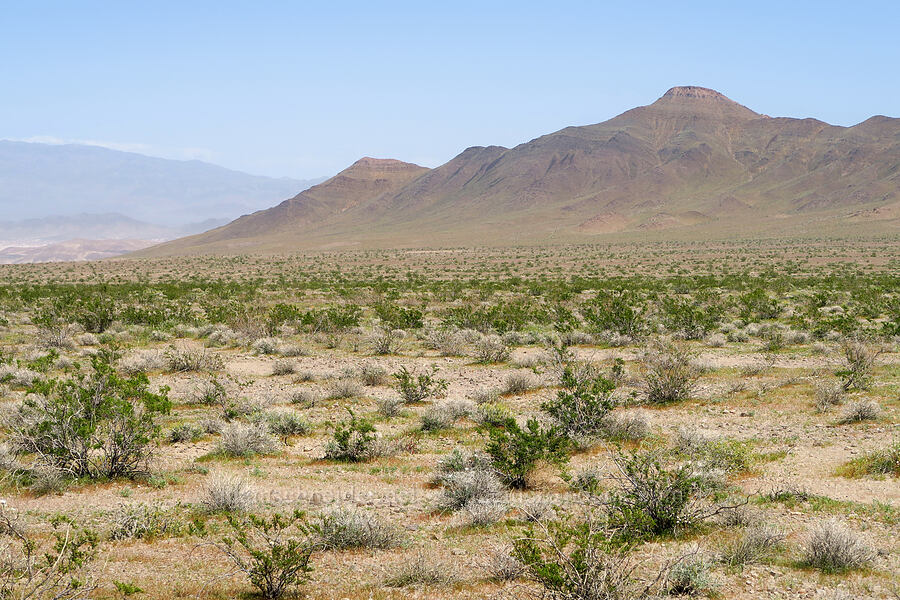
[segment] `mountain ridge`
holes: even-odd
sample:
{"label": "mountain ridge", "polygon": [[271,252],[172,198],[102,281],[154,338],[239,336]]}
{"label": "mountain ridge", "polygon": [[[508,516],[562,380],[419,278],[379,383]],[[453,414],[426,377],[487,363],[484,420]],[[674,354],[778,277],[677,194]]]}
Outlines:
{"label": "mountain ridge", "polygon": [[274,252],[339,245],[369,246],[501,243],[555,239],[582,240],[615,233],[623,239],[653,235],[787,235],[792,229],[830,234],[850,231],[867,218],[875,229],[892,232],[899,226],[893,206],[900,201],[900,120],[878,115],[851,127],[834,126],[814,118],[771,117],[754,111],[709,88],[676,85],[654,102],[592,125],[567,127],[509,148],[495,146],[471,147],[433,170],[412,165],[402,168],[403,177],[387,178],[371,168],[364,177],[352,172],[358,164],[287,201],[298,210],[290,214],[276,207],[253,214],[254,228],[241,227],[238,220],[216,230],[216,235],[202,234],[143,251],[141,255],[246,251]]}

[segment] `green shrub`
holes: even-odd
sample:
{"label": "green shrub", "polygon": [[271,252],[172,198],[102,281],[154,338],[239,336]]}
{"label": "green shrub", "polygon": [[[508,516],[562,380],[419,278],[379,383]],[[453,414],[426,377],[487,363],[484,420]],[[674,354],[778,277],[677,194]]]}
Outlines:
{"label": "green shrub", "polygon": [[404,366],[397,372],[392,375],[396,381],[396,388],[406,403],[420,402],[430,397],[436,397],[442,394],[446,389],[448,385],[448,381],[434,377],[437,367],[432,367],[431,371],[415,374],[412,373]]}
{"label": "green shrub", "polygon": [[57,516],[50,521],[53,531],[49,547],[41,547],[37,538],[28,533],[11,510],[4,505],[0,509],[0,530],[10,540],[3,543],[3,570],[0,579],[0,598],[73,600],[90,597],[98,585],[91,575],[91,565],[96,556],[99,543],[97,534],[91,530],[83,528],[67,517]]}
{"label": "green shrub", "polygon": [[604,419],[617,403],[612,396],[615,386],[612,382],[602,377],[577,377],[571,366],[566,365],[561,378],[561,388],[557,393],[556,399],[542,403],[541,408],[552,420],[560,432],[573,440],[580,440],[597,434],[604,426]]}
{"label": "green shrub", "polygon": [[405,308],[392,303],[383,302],[378,304],[374,307],[375,313],[385,327],[392,329],[419,329],[423,327],[423,311],[413,308]]}
{"label": "green shrub", "polygon": [[41,458],[75,477],[127,477],[146,472],[152,443],[159,435],[160,429],[156,422],[157,415],[168,414],[171,406],[165,387],[158,394],[150,392],[148,378],[142,374],[126,378],[119,376],[112,366],[117,357],[113,351],[104,350],[91,358],[92,372],[61,381],[54,379],[35,383],[26,399],[14,428],[14,438],[25,451],[38,454]]}
{"label": "green shrub", "polygon": [[627,600],[649,596],[650,588],[640,585],[635,576],[636,563],[630,559],[626,552],[616,550],[610,533],[603,525],[601,519],[589,514],[587,518],[573,522],[560,520],[537,525],[524,531],[524,535],[513,541],[512,557],[525,568],[526,575],[543,589],[539,597],[551,600]]}
{"label": "green shrub", "polygon": [[274,514],[270,517],[263,517],[252,514],[241,517],[231,514],[226,518],[232,535],[223,537],[218,546],[231,561],[239,572],[243,572],[265,600],[277,600],[283,597],[289,588],[303,583],[309,579],[311,556],[316,547],[316,542],[302,512],[296,511],[290,515]]}
{"label": "green shrub", "polygon": [[692,463],[667,464],[661,451],[634,451],[627,455],[617,455],[613,457],[618,470],[613,477],[619,484],[619,488],[611,492],[607,501],[610,525],[619,528],[624,539],[638,539],[648,536],[675,534],[686,529],[691,529],[707,518],[722,511],[725,507],[709,507],[704,504],[704,479]]}
{"label": "green shrub", "polygon": [[900,440],[883,450],[878,450],[867,453],[861,457],[853,460],[843,466],[838,470],[839,474],[849,477],[874,476],[889,475],[900,478]]}
{"label": "green shrub", "polygon": [[334,431],[332,438],[326,446],[325,451],[325,458],[338,461],[355,462],[363,461],[369,459],[375,437],[375,427],[367,420],[358,418],[349,410],[351,418],[337,425]]}
{"label": "green shrub", "polygon": [[611,331],[631,337],[638,337],[643,333],[645,326],[643,319],[644,308],[638,305],[638,301],[634,294],[626,291],[600,292],[597,297],[589,303],[582,306],[580,311],[586,322],[596,332]]}
{"label": "green shrub", "polygon": [[501,426],[489,426],[488,430],[489,440],[484,451],[492,458],[494,468],[509,487],[516,488],[527,488],[528,478],[540,460],[558,464],[566,462],[568,458],[569,441],[564,437],[559,435],[554,428],[542,429],[536,419],[530,419],[523,430],[514,419],[510,417],[505,420]]}
{"label": "green shrub", "polygon": [[719,325],[721,318],[721,311],[714,307],[706,307],[698,305],[694,299],[681,300],[668,298],[663,301],[662,307],[663,315],[663,321],[667,329],[685,339],[694,340],[700,339]]}

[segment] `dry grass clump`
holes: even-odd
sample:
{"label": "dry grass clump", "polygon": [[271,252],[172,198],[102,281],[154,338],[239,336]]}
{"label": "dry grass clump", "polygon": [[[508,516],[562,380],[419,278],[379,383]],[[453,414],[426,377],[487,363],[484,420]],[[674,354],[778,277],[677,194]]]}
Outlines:
{"label": "dry grass clump", "polygon": [[476,527],[486,527],[495,524],[505,517],[509,509],[508,505],[505,501],[492,498],[477,498],[471,500],[464,505],[460,512],[464,523],[469,526]]}
{"label": "dry grass clump", "polygon": [[873,347],[861,340],[851,339],[843,342],[841,347],[843,356],[843,364],[837,375],[841,377],[845,390],[857,389],[862,390],[868,390],[871,384],[871,374],[881,350]]}
{"label": "dry grass clump", "polygon": [[209,479],[204,487],[203,496],[201,503],[206,511],[212,513],[232,513],[250,511],[255,505],[255,491],[251,485],[240,477],[223,474],[216,474]]}
{"label": "dry grass clump", "polygon": [[308,435],[312,429],[309,423],[291,409],[272,410],[263,416],[270,432],[274,435],[284,440],[292,436],[299,436]]}
{"label": "dry grass clump", "polygon": [[279,339],[272,337],[265,337],[255,340],[252,344],[251,348],[256,354],[267,355],[276,354],[281,344]]}
{"label": "dry grass clump", "polygon": [[842,384],[835,382],[824,382],[817,384],[814,388],[814,404],[817,410],[823,413],[827,412],[833,407],[842,404],[846,397],[845,391]]}
{"label": "dry grass clump", "polygon": [[363,365],[360,372],[360,379],[365,386],[372,387],[381,386],[387,384],[388,380],[386,369],[374,364],[368,363]]}
{"label": "dry grass clump", "polygon": [[273,453],[278,447],[277,441],[270,435],[269,428],[266,423],[252,423],[234,422],[228,424],[222,429],[219,444],[219,451],[226,456],[235,457],[243,457]]}
{"label": "dry grass clump", "polygon": [[158,504],[149,505],[142,503],[132,505],[123,505],[113,514],[113,525],[110,535],[110,539],[151,539],[180,533],[182,529],[182,524],[175,513],[167,510]]}
{"label": "dry grass clump", "polygon": [[384,584],[389,587],[407,587],[419,585],[430,586],[443,586],[450,585],[459,579],[453,566],[447,563],[433,559],[423,554],[419,554],[413,561],[407,560],[400,564],[396,572],[385,579]]}
{"label": "dry grass clump", "polygon": [[501,582],[508,582],[517,580],[523,577],[526,571],[525,565],[512,555],[513,550],[511,546],[507,545],[495,546],[488,551],[486,562],[484,566],[489,578],[494,581]]}
{"label": "dry grass clump", "polygon": [[220,356],[209,352],[205,349],[195,349],[170,347],[165,354],[166,365],[169,370],[175,372],[187,372],[218,371],[224,369],[224,363]]}
{"label": "dry grass clump", "polygon": [[301,388],[293,392],[290,398],[290,402],[303,408],[312,408],[318,405],[322,399],[322,395],[317,390],[310,388]]}
{"label": "dry grass clump", "polygon": [[378,413],[385,418],[391,418],[399,415],[402,411],[406,403],[400,398],[391,396],[389,397],[379,398],[377,401]]}
{"label": "dry grass clump", "polygon": [[309,356],[310,354],[309,350],[302,346],[294,344],[285,344],[277,347],[276,353],[284,357],[302,357]]}
{"label": "dry grass clump", "polygon": [[807,536],[804,551],[803,560],[808,565],[826,572],[838,572],[866,567],[874,558],[876,552],[858,536],[841,523],[835,520],[829,520],[818,523],[811,528]]}
{"label": "dry grass clump", "polygon": [[321,547],[328,550],[341,550],[358,548],[379,549],[393,548],[398,546],[404,541],[400,530],[391,524],[385,522],[372,515],[365,512],[340,509],[321,516],[315,526],[315,530],[318,535]]}
{"label": "dry grass clump", "polygon": [[695,383],[699,375],[698,371],[692,363],[692,355],[687,347],[668,342],[657,342],[650,347],[642,359],[642,366],[643,386],[648,402],[655,404],[667,404],[689,399],[695,387]]}
{"label": "dry grass clump", "polygon": [[120,359],[117,364],[118,370],[125,374],[149,373],[155,371],[160,371],[169,367],[170,363],[167,355],[165,356],[156,350],[137,350]]}
{"label": "dry grass clump", "polygon": [[848,405],[841,418],[839,423],[846,424],[857,423],[877,420],[881,412],[881,408],[877,402],[873,400],[861,400]]}
{"label": "dry grass clump", "polygon": [[650,436],[652,432],[652,428],[649,416],[645,412],[631,411],[629,412],[612,412],[607,414],[604,419],[603,426],[605,435],[610,439],[616,441],[636,441],[644,439]]}
{"label": "dry grass clump", "polygon": [[330,400],[337,400],[348,399],[361,396],[366,392],[358,379],[349,377],[342,377],[333,381],[328,387],[326,398]]}
{"label": "dry grass clump", "polygon": [[435,329],[427,332],[424,339],[424,343],[427,348],[437,351],[442,356],[463,356],[466,350],[467,340],[465,333],[455,329]]}
{"label": "dry grass clump", "polygon": [[507,361],[509,358],[511,350],[500,336],[491,334],[483,337],[475,344],[474,353],[474,357],[477,362],[484,364],[501,363]]}
{"label": "dry grass clump", "polygon": [[281,359],[274,362],[272,370],[273,371],[273,375],[278,376],[290,375],[295,373],[297,367],[295,362],[287,359]]}
{"label": "dry grass clump", "polygon": [[42,378],[41,374],[31,369],[18,367],[8,364],[0,364],[0,380],[5,382],[16,388],[25,388],[29,387]]}
{"label": "dry grass clump", "polygon": [[475,391],[471,394],[471,399],[478,405],[489,403],[494,403],[499,400],[500,392],[494,389],[483,388]]}
{"label": "dry grass clump", "polygon": [[720,556],[720,561],[728,566],[735,567],[757,563],[763,560],[778,548],[784,539],[784,533],[770,526],[760,525],[747,529],[741,536],[724,546]]}
{"label": "dry grass clump", "polygon": [[471,469],[442,475],[443,489],[438,503],[441,510],[454,511],[465,508],[469,503],[477,501],[488,501],[496,503],[505,503],[505,489],[501,481],[493,472],[482,469]]}
{"label": "dry grass clump", "polygon": [[521,372],[511,372],[506,378],[502,392],[505,395],[516,395],[523,394],[535,388],[537,384],[534,379],[529,373]]}

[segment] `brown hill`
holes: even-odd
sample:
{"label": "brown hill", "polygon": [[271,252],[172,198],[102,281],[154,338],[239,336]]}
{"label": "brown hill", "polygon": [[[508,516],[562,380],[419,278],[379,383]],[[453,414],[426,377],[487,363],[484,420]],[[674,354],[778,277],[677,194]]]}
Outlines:
{"label": "brown hill", "polygon": [[246,216],[216,230],[149,249],[142,254],[166,254],[253,251],[267,252],[338,245],[393,246],[523,243],[537,243],[553,240],[589,240],[601,235],[623,238],[656,236],[703,237],[850,233],[897,230],[900,195],[900,119],[878,116],[852,127],[838,127],[813,119],[772,118],[757,113],[710,89],[690,86],[672,88],[651,105],[635,108],[600,124],[566,128],[509,149],[496,146],[470,148],[442,166],[431,170],[397,161],[363,159],[335,177],[271,209]]}

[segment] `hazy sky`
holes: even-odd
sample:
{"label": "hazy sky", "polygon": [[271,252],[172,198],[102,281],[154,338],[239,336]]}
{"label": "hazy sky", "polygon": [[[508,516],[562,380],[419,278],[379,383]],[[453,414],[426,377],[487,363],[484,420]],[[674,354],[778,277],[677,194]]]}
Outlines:
{"label": "hazy sky", "polygon": [[634,106],[650,103],[673,85],[695,84],[714,88],[759,112],[782,116],[812,116],[840,125],[854,124],[874,114],[900,115],[900,2],[893,1],[663,2],[453,2],[439,7],[430,2],[121,1],[111,2],[18,0],[3,2],[0,11],[0,138],[42,141],[86,141],[165,157],[202,159],[253,173],[305,177],[333,174],[361,156],[393,157],[430,166],[439,165],[470,145],[514,145],[565,126],[600,122]]}

